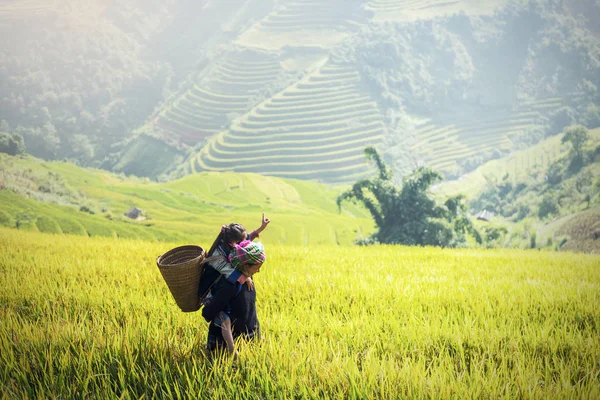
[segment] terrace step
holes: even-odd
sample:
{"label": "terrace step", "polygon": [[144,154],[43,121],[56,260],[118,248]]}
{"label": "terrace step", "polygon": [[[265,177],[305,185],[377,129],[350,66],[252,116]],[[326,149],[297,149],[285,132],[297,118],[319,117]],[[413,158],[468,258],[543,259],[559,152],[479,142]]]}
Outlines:
{"label": "terrace step", "polygon": [[232,123],[229,128],[212,138],[196,157],[198,170],[242,170],[280,176],[317,176],[322,179],[336,175],[338,180],[343,178],[341,174],[352,174],[356,176],[367,172],[363,150],[367,145],[378,145],[383,141],[386,131],[376,102],[360,89],[360,74],[349,65],[327,64],[296,84],[284,90]]}
{"label": "terrace step", "polygon": [[231,128],[224,134],[237,142],[243,142],[249,138],[250,143],[254,143],[258,140],[267,141],[275,139],[280,140],[318,140],[323,137],[333,137],[343,135],[348,135],[372,130],[383,126],[381,119],[377,119],[368,123],[364,123],[353,126],[342,123],[329,129],[315,130],[300,130],[296,132],[291,132],[283,129],[277,132],[258,132],[254,130],[247,130],[240,128]]}
{"label": "terrace step", "polygon": [[303,121],[307,119],[314,120],[322,118],[331,118],[332,114],[337,114],[336,117],[343,117],[343,116],[353,112],[359,114],[370,109],[374,112],[378,111],[374,103],[364,103],[362,104],[356,104],[349,106],[344,106],[344,105],[337,107],[333,106],[326,108],[322,108],[321,111],[297,112],[282,114],[271,114],[267,115],[256,113],[250,114],[246,117],[250,121],[258,123],[259,122],[272,123],[277,122],[286,123],[296,121]]}
{"label": "terrace step", "polygon": [[[361,144],[377,142],[384,138],[384,129],[377,130],[363,131],[353,135],[340,135],[332,138],[328,137],[323,137],[318,139],[276,140],[266,143],[258,143],[254,142],[252,147],[239,143],[223,143],[219,140],[211,142],[214,150],[221,153],[239,154],[241,150],[246,154],[263,154],[264,152],[281,151],[294,151],[316,153],[333,149],[341,150],[342,149],[354,148]],[[339,139],[346,139],[340,146]]]}

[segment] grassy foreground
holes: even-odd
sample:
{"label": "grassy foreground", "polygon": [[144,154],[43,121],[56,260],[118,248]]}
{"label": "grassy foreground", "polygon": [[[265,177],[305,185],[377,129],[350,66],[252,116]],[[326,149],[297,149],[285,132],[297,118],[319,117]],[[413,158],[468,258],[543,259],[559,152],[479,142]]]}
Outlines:
{"label": "grassy foreground", "polygon": [[228,362],[209,362],[202,353],[207,328],[199,313],[182,314],[176,306],[154,262],[157,256],[176,244],[108,238],[45,234],[0,228],[0,398],[324,398],[600,398],[600,257],[569,253],[391,247],[312,247],[267,245],[268,262],[256,278],[259,313],[263,336],[260,342],[241,345],[241,360],[234,370]]}

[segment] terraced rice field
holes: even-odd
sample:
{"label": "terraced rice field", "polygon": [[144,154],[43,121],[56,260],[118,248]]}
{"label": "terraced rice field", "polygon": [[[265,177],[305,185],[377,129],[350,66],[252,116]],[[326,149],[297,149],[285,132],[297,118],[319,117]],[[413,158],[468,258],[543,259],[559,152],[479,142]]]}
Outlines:
{"label": "terraced rice field", "polygon": [[56,1],[52,0],[45,1],[35,0],[0,0],[0,17],[15,17],[21,15],[26,15],[35,14],[36,12],[49,10],[56,8]]}
{"label": "terraced rice field", "polygon": [[364,16],[358,2],[352,2],[336,0],[310,0],[308,1],[290,1],[281,8],[273,12],[260,22],[260,28],[264,30],[290,32],[306,30],[321,29],[354,30],[359,27],[364,20]]}
{"label": "terraced rice field", "polygon": [[505,0],[493,0],[489,1],[471,0],[367,0],[365,8],[372,11],[375,15],[375,19],[380,20],[409,19],[415,19],[425,17],[439,16],[441,14],[448,13],[465,12],[483,14],[488,14],[492,12],[494,8],[506,2]]}
{"label": "terraced rice field", "polygon": [[365,163],[363,151],[366,146],[380,144],[385,134],[383,118],[375,102],[360,87],[360,76],[353,67],[328,63],[319,70],[261,104],[232,125],[229,129],[220,133],[203,148],[196,159],[197,170],[222,171],[229,170],[255,172],[268,175],[306,179],[320,179],[330,181],[348,181],[364,175],[370,167]]}
{"label": "terraced rice field", "polygon": [[382,12],[402,10],[415,10],[443,5],[449,3],[461,3],[460,1],[438,0],[368,0],[367,7],[372,10]]}
{"label": "terraced rice field", "polygon": [[159,116],[154,121],[155,126],[160,127],[167,135],[178,137],[183,143],[194,144],[203,139],[211,136],[223,129],[233,118],[247,112],[257,101],[259,91],[276,81],[283,72],[277,56],[269,53],[246,50],[229,53],[215,64],[211,70],[199,76],[193,86],[173,102],[172,106],[168,108]]}
{"label": "terraced rice field", "polygon": [[350,34],[355,33],[368,22],[370,15],[363,7],[364,0],[294,0],[290,1],[279,2],[279,6],[236,39],[239,44],[252,47],[260,47],[273,50],[278,50],[285,46],[304,46],[324,48],[328,48],[338,43]]}
{"label": "terraced rice field", "polygon": [[552,98],[538,101],[523,102],[518,108],[518,113],[509,110],[491,115],[474,118],[467,116],[449,116],[438,121],[428,121],[418,126],[414,134],[416,142],[409,148],[415,153],[428,165],[441,171],[450,172],[456,169],[459,161],[494,149],[509,150],[513,147],[512,137],[535,127],[539,125],[542,117],[549,112],[565,104],[562,98]]}

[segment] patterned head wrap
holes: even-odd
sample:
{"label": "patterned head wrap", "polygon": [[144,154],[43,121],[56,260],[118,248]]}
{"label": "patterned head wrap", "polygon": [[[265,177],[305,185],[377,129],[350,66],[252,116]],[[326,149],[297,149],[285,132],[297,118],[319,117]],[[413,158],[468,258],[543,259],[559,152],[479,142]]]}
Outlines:
{"label": "patterned head wrap", "polygon": [[249,240],[244,240],[235,246],[231,253],[229,254],[228,259],[232,266],[238,270],[242,270],[245,264],[251,266],[262,263],[266,260],[266,256],[264,246],[259,242],[253,242]]}

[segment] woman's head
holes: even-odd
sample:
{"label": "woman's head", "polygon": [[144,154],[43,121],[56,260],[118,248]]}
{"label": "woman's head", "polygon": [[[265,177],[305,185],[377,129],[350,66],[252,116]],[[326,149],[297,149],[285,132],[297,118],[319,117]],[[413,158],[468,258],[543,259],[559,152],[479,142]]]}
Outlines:
{"label": "woman's head", "polygon": [[259,242],[253,242],[248,240],[244,240],[235,246],[229,256],[229,260],[234,268],[238,269],[246,275],[251,276],[260,271],[261,266],[266,260],[266,256],[264,246]]}

